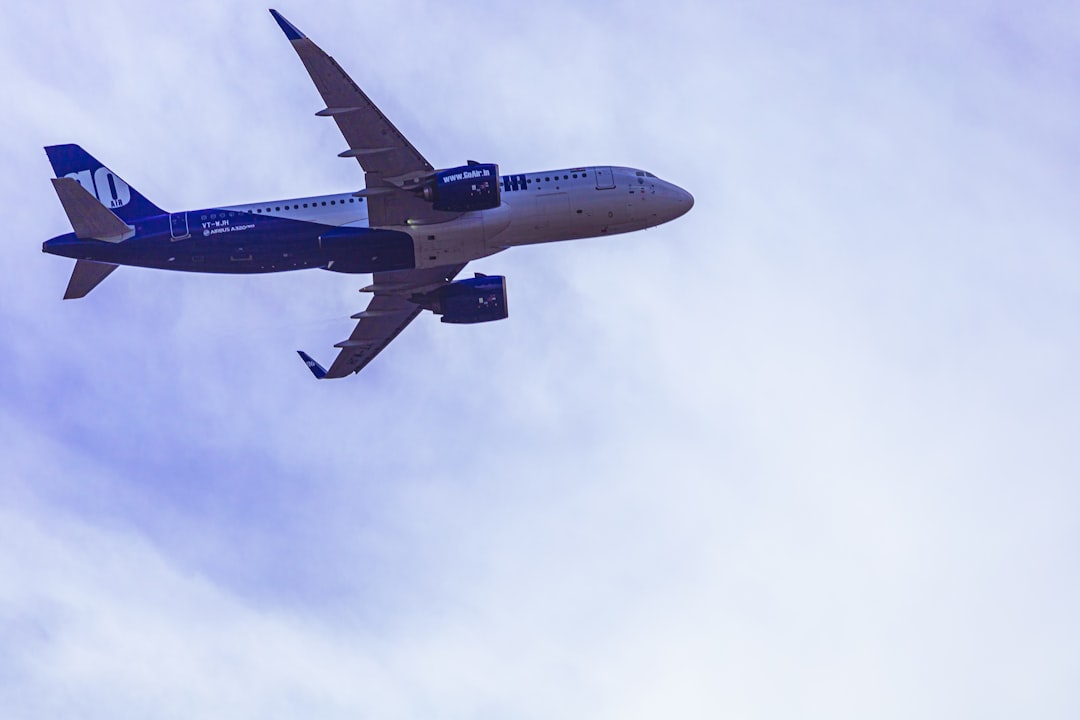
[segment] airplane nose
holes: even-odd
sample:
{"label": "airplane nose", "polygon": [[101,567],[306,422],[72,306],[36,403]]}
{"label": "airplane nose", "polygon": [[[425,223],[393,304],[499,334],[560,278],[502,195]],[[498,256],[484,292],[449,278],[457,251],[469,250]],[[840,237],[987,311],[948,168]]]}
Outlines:
{"label": "airplane nose", "polygon": [[680,200],[681,203],[685,204],[685,212],[687,212],[693,208],[695,202],[694,198],[692,194],[680,188],[681,195]]}
{"label": "airplane nose", "polygon": [[654,216],[658,219],[658,223],[665,223],[680,217],[690,211],[695,203],[695,199],[690,193],[673,183],[662,181],[657,181],[657,192],[656,208]]}
{"label": "airplane nose", "polygon": [[674,206],[675,214],[673,218],[680,217],[688,212],[694,205],[694,197],[688,192],[678,186],[674,186]]}

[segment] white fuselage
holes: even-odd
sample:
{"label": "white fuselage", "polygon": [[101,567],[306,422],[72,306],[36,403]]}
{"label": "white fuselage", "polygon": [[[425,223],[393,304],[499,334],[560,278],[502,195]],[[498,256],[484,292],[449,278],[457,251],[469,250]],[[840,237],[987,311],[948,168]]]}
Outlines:
{"label": "white fuselage", "polygon": [[[494,209],[466,213],[450,221],[433,224],[408,224],[386,228],[406,232],[413,238],[417,269],[472,261],[512,247],[629,232],[655,226],[681,216],[693,206],[693,197],[677,186],[644,171],[622,167],[597,166],[502,176],[502,204]],[[366,201],[349,193],[228,207],[224,210],[305,221],[335,226],[369,227]]]}

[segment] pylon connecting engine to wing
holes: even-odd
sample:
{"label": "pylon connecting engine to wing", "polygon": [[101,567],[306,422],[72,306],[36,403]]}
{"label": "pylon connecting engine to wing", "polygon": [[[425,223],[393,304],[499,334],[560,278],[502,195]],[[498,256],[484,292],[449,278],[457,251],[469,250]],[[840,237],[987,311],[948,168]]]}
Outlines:
{"label": "pylon connecting engine to wing", "polygon": [[444,170],[437,171],[432,182],[424,186],[422,191],[425,199],[431,202],[434,209],[440,211],[465,212],[497,208],[501,203],[501,186],[497,164],[486,164],[471,162],[468,165]]}
{"label": "pylon connecting engine to wing", "polygon": [[410,300],[440,316],[443,323],[470,324],[504,319],[508,317],[507,295],[504,276],[492,276],[476,273],[474,278],[455,281],[430,292],[414,295]]}

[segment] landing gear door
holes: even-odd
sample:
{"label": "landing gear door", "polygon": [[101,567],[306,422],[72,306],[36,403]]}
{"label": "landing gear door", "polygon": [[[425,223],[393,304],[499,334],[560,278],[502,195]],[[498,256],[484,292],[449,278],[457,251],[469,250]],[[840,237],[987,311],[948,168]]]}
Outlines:
{"label": "landing gear door", "polygon": [[596,186],[598,190],[603,189],[610,189],[615,187],[612,171],[610,167],[600,167],[596,169]]}
{"label": "landing gear door", "polygon": [[187,212],[170,214],[171,238],[172,241],[182,240],[190,237],[188,225]]}

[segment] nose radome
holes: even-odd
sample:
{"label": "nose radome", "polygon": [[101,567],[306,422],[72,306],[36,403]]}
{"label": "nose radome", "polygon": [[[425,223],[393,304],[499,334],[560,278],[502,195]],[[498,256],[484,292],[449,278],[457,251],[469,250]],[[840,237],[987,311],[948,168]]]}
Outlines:
{"label": "nose radome", "polygon": [[676,214],[673,217],[680,217],[688,212],[694,205],[694,197],[687,191],[677,186],[674,186],[674,197]]}

